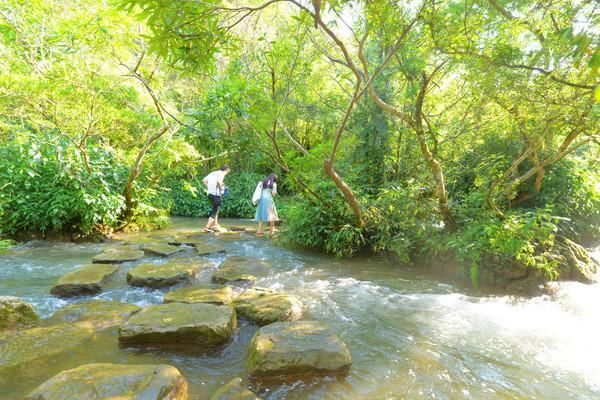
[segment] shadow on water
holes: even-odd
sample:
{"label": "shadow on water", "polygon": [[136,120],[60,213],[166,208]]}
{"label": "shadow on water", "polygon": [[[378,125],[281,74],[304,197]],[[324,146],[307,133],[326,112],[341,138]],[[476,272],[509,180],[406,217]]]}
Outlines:
{"label": "shadow on water", "polygon": [[[259,276],[255,285],[297,295],[306,305],[306,318],[324,321],[341,337],[352,353],[353,363],[347,378],[323,377],[270,384],[253,385],[263,399],[593,399],[600,398],[600,313],[600,286],[562,282],[554,295],[529,298],[491,295],[435,275],[421,268],[402,268],[384,257],[365,257],[349,260],[340,260],[310,252],[281,248],[273,241],[247,234],[236,237],[206,237],[207,241],[224,245],[228,253],[201,258],[208,261],[192,283],[209,284],[212,272],[229,256],[240,256],[265,260],[271,265]],[[20,399],[48,378],[63,370],[94,362],[172,364],[182,372],[190,384],[190,399],[208,399],[217,388],[236,376],[246,377],[245,362],[248,342],[258,327],[240,318],[238,330],[229,344],[204,351],[192,347],[134,346],[119,344],[117,327],[99,331],[92,339],[49,359],[41,359],[21,367],[0,371],[0,399]],[[96,298],[124,301],[142,306],[161,303],[167,289],[132,288],[126,284],[126,271],[143,262],[163,263],[166,259],[148,256],[143,261],[124,263],[105,291],[97,296],[64,300],[49,295],[49,290],[59,277],[90,260],[95,255],[114,244],[76,244],[35,242],[0,256],[0,295],[15,295],[32,303],[44,318],[74,301]],[[172,237],[197,233],[203,221],[176,217],[170,230],[126,235],[121,239],[132,242],[168,240]],[[252,225],[245,221],[222,221],[226,225]],[[194,257],[192,248],[187,246],[185,252],[176,257]]]}

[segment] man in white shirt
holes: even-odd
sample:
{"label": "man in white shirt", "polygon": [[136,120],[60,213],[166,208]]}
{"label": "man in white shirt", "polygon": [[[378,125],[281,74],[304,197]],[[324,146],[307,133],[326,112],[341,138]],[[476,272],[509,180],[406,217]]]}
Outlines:
{"label": "man in white shirt", "polygon": [[202,181],[206,187],[208,197],[212,205],[212,209],[207,223],[203,229],[206,232],[211,232],[213,229],[218,230],[221,228],[218,222],[218,213],[221,202],[221,197],[223,194],[225,189],[224,178],[230,171],[229,165],[223,165],[220,170],[214,171],[207,175]]}

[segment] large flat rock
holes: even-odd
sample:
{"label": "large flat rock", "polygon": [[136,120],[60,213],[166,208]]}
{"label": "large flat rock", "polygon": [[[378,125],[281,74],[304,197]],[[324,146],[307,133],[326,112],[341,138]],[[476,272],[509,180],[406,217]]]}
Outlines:
{"label": "large flat rock", "polygon": [[247,365],[249,374],[255,378],[277,378],[290,376],[344,374],[348,371],[351,365],[351,355],[345,344],[327,326],[317,321],[297,321],[293,322],[277,322],[260,328],[249,344]]}
{"label": "large flat rock", "polygon": [[174,260],[161,265],[153,264],[141,264],[127,272],[127,282],[133,286],[137,286],[157,288],[166,287],[182,282],[186,281],[192,278],[197,274],[201,267],[206,266],[205,262],[182,259],[183,260]]}
{"label": "large flat rock", "polygon": [[244,385],[241,378],[237,377],[228,382],[214,393],[210,398],[210,400],[260,400],[260,398],[258,397]]}
{"label": "large flat rock", "polygon": [[101,253],[93,257],[92,262],[95,263],[99,263],[116,264],[125,262],[134,261],[141,259],[144,255],[144,251],[128,248],[115,248],[111,249],[108,249]]}
{"label": "large flat rock", "polygon": [[70,350],[86,341],[91,340],[94,336],[95,329],[90,323],[79,323],[75,324],[71,323],[48,327],[41,327],[12,332],[4,332],[0,333],[0,374],[3,369],[25,365],[36,360],[45,359]]}
{"label": "large flat rock", "polygon": [[226,305],[232,302],[234,293],[232,288],[227,286],[214,287],[198,286],[194,286],[192,287],[188,287],[166,293],[164,297],[164,302],[167,303],[177,302],[188,303],[207,303],[221,305]]}
{"label": "large flat rock", "polygon": [[233,305],[239,315],[260,325],[267,325],[274,322],[281,321],[291,321],[298,320],[302,318],[304,308],[302,303],[296,296],[279,293],[264,289],[255,288],[246,290],[234,300]]}
{"label": "large flat rock", "polygon": [[27,396],[25,400],[61,400],[72,399],[83,400],[116,399],[163,400],[187,400],[188,396],[187,382],[181,373],[173,366],[161,364],[157,365],[135,364],[89,364],[61,372],[45,382]]}
{"label": "large flat rock", "polygon": [[220,344],[229,341],[237,324],[236,311],[231,307],[200,303],[196,304],[176,303],[153,305],[146,308],[129,318],[119,329],[119,341],[126,343],[149,343],[180,344],[185,343],[208,346]]}
{"label": "large flat rock", "polygon": [[61,277],[55,285],[50,291],[53,295],[61,297],[67,297],[83,295],[93,295],[101,292],[104,286],[111,276],[115,274],[119,268],[119,265],[107,264],[87,264]]}
{"label": "large flat rock", "polygon": [[263,260],[245,257],[233,256],[226,259],[212,275],[212,282],[219,284],[250,284],[255,281],[257,276],[265,275],[269,268],[269,264]]}
{"label": "large flat rock", "polygon": [[82,322],[90,322],[95,328],[100,330],[114,326],[118,326],[126,320],[135,312],[142,309],[135,305],[118,301],[102,300],[89,300],[68,305],[55,312],[50,318],[43,320],[44,325],[54,325],[63,323]]}
{"label": "large flat rock", "polygon": [[146,253],[160,256],[164,257],[168,257],[184,250],[181,247],[162,243],[164,244],[146,244],[142,246],[142,250]]}
{"label": "large flat rock", "polygon": [[225,248],[221,245],[212,243],[200,243],[192,245],[194,248],[199,255],[208,255],[218,253],[224,253],[226,252]]}
{"label": "large flat rock", "polygon": [[10,329],[17,329],[29,327],[37,325],[39,318],[32,305],[23,301],[17,297],[9,296],[0,296],[0,331]]}

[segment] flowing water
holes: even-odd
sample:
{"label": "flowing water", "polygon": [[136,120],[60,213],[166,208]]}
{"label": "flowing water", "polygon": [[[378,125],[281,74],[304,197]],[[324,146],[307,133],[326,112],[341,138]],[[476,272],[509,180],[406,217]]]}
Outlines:
{"label": "flowing water", "polygon": [[[529,298],[487,295],[437,277],[418,267],[407,269],[381,257],[341,260],[318,254],[282,248],[268,239],[246,235],[237,239],[212,237],[206,240],[222,241],[228,253],[208,257],[216,267],[230,254],[268,259],[274,266],[255,284],[299,296],[307,307],[306,317],[326,322],[345,342],[352,353],[353,364],[348,377],[291,382],[282,385],[254,388],[263,399],[599,399],[600,394],[600,285],[561,283],[554,295]],[[207,353],[156,348],[123,347],[118,345],[116,328],[100,332],[92,343],[56,357],[46,365],[0,380],[0,399],[19,399],[59,371],[92,362],[137,363],[164,363],[174,365],[184,374],[190,385],[190,399],[207,399],[221,385],[236,376],[245,376],[246,345],[258,327],[240,320],[239,331],[230,344]],[[0,256],[0,294],[17,296],[33,304],[42,317],[47,317],[60,308],[76,300],[61,300],[50,295],[49,290],[59,277],[85,263],[105,248],[116,244],[84,244],[32,242]],[[165,291],[129,287],[125,282],[126,270],[139,263],[125,263],[106,290],[94,298],[126,301],[142,306],[162,302]],[[169,234],[197,229],[203,221],[175,217],[172,227],[164,233]],[[209,282],[211,271],[206,269],[195,279],[199,282]],[[153,234],[131,234],[123,239],[133,239]],[[157,258],[151,262],[164,262]]]}

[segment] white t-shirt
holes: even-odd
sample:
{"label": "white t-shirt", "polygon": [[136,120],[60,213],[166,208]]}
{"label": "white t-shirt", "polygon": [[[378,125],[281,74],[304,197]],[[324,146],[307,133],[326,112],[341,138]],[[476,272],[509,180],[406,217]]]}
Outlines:
{"label": "white t-shirt", "polygon": [[[213,195],[218,196],[222,195],[223,191],[223,185],[224,171],[218,170],[210,173],[203,179],[207,181],[207,190],[208,194],[212,194]],[[219,188],[217,183],[221,183],[221,187]]]}

